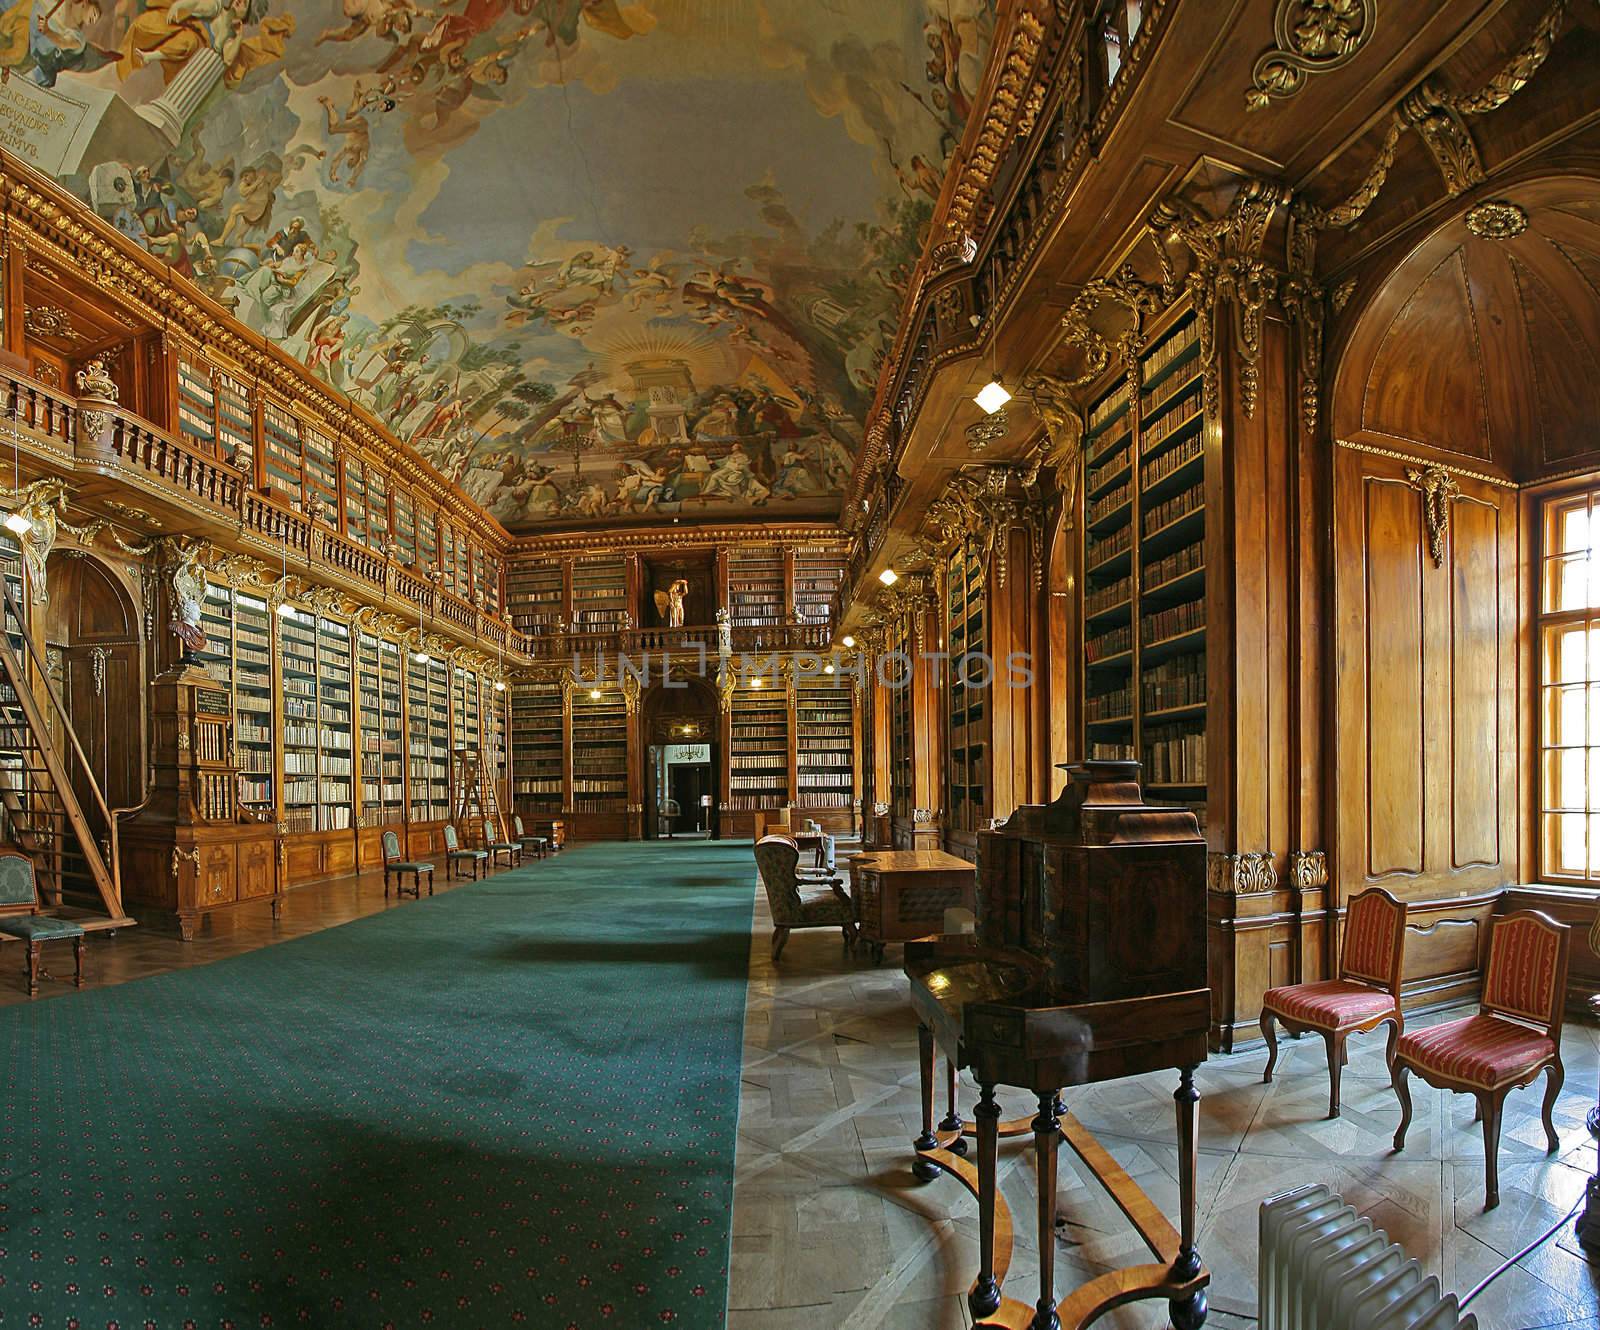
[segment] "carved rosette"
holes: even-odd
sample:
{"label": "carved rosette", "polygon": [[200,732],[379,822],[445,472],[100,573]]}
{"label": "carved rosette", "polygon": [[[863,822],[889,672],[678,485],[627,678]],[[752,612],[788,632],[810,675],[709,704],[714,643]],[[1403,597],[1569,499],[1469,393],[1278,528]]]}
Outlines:
{"label": "carved rosette", "polygon": [[1519,206],[1504,199],[1486,201],[1470,209],[1465,218],[1465,225],[1470,233],[1480,238],[1501,240],[1513,238],[1523,233],[1528,227],[1527,213]]}
{"label": "carved rosette", "polygon": [[1277,888],[1279,879],[1273,855],[1269,852],[1254,852],[1231,854],[1214,852],[1208,855],[1208,891],[1224,895],[1245,895],[1269,892]]}

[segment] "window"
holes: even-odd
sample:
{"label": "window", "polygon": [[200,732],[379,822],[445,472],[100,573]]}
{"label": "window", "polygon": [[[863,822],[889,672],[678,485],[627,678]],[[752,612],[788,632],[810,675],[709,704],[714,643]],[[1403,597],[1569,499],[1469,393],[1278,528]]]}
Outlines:
{"label": "window", "polygon": [[1547,501],[1543,510],[1540,626],[1540,769],[1541,871],[1544,878],[1600,882],[1600,562],[1595,545],[1600,537],[1600,489]]}

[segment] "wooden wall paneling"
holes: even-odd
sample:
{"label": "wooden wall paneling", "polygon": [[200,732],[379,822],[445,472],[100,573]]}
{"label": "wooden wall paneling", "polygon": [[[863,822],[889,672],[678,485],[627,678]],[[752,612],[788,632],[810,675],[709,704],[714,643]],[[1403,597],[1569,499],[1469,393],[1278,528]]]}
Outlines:
{"label": "wooden wall paneling", "polygon": [[1485,922],[1501,889],[1518,881],[1520,863],[1516,728],[1522,703],[1518,669],[1519,521],[1515,492],[1465,474],[1452,473],[1460,494],[1449,502],[1450,529],[1440,535],[1440,567],[1433,563],[1423,497],[1408,478],[1406,460],[1341,446],[1335,459],[1336,730],[1333,780],[1338,820],[1334,912],[1367,884],[1382,884],[1406,901],[1412,927],[1405,975],[1411,1000],[1433,1005],[1472,994]]}
{"label": "wooden wall paneling", "polygon": [[1567,987],[1567,1010],[1575,1015],[1588,1015],[1589,998],[1600,990],[1600,957],[1590,945],[1589,937],[1600,903],[1593,893],[1579,888],[1566,889],[1513,887],[1502,896],[1499,903],[1501,912],[1529,909],[1539,910],[1560,922],[1568,924],[1573,930]]}

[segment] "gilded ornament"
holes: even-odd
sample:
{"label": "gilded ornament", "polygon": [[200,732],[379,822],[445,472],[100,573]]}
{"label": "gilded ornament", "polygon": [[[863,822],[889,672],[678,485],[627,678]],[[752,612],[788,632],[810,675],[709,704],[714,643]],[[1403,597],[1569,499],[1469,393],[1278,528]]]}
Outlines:
{"label": "gilded ornament", "polygon": [[1246,895],[1274,891],[1278,885],[1278,876],[1273,855],[1269,852],[1256,852],[1232,854],[1212,852],[1207,857],[1207,884],[1209,892],[1225,895]]}
{"label": "gilded ornament", "polygon": [[1460,495],[1459,485],[1454,475],[1440,467],[1433,466],[1423,469],[1407,468],[1405,474],[1407,484],[1422,497],[1429,553],[1435,568],[1443,568],[1444,543],[1450,527],[1451,505]]}
{"label": "gilded ornament", "polygon": [[1331,72],[1350,62],[1369,43],[1376,25],[1376,0],[1279,0],[1274,17],[1275,46],[1258,57],[1252,71],[1252,87],[1244,94],[1248,110],[1260,110],[1274,100],[1292,97],[1302,90],[1309,75]]}
{"label": "gilded ornament", "polygon": [[1358,278],[1352,277],[1340,283],[1332,292],[1329,298],[1333,310],[1336,314],[1342,312],[1355,292],[1358,282]]}
{"label": "gilded ornament", "polygon": [[992,443],[1004,438],[1009,428],[1009,422],[1006,412],[1002,409],[968,425],[965,430],[965,434],[969,451],[974,454],[985,452]]}
{"label": "gilded ornament", "polygon": [[59,307],[50,305],[25,306],[24,327],[29,334],[39,337],[71,341],[81,340],[82,336],[73,325],[69,312]]}
{"label": "gilded ornament", "polygon": [[1489,200],[1475,206],[1466,214],[1465,223],[1470,233],[1480,238],[1501,240],[1515,237],[1527,230],[1528,218],[1524,208],[1505,200]]}
{"label": "gilded ornament", "polygon": [[1297,890],[1304,892],[1326,886],[1329,880],[1326,854],[1321,851],[1296,851],[1290,858],[1288,877],[1291,885]]}

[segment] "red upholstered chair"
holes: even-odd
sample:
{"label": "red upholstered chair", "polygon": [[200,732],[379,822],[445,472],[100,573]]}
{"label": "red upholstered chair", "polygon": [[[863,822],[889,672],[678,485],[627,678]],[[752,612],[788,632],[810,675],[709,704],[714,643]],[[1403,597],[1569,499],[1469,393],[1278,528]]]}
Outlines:
{"label": "red upholstered chair", "polygon": [[1310,1030],[1323,1036],[1327,1047],[1330,1085],[1329,1119],[1340,1116],[1340,1071],[1347,1059],[1345,1042],[1350,1034],[1370,1031],[1387,1022],[1391,1026],[1386,1057],[1392,1063],[1396,1041],[1404,1029],[1399,1003],[1405,933],[1405,908],[1392,894],[1375,886],[1352,898],[1347,909],[1341,969],[1337,979],[1273,988],[1264,995],[1261,1028],[1270,1053],[1263,1080],[1270,1083],[1279,1053],[1275,1025],[1280,1022],[1294,1035]]}
{"label": "red upholstered chair", "polygon": [[1560,1148],[1551,1113],[1565,1077],[1559,1050],[1571,930],[1538,911],[1523,910],[1493,920],[1479,1014],[1403,1035],[1398,1043],[1390,1073],[1402,1112],[1393,1147],[1401,1151],[1413,1112],[1406,1075],[1412,1071],[1433,1086],[1475,1095],[1483,1127],[1486,1171],[1485,1210],[1499,1204],[1497,1160],[1503,1101],[1511,1089],[1526,1086],[1547,1070],[1548,1081],[1542,1110],[1549,1152]]}

